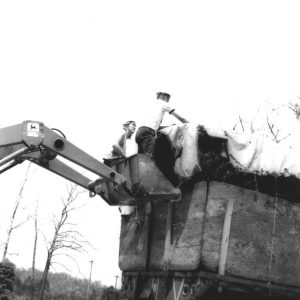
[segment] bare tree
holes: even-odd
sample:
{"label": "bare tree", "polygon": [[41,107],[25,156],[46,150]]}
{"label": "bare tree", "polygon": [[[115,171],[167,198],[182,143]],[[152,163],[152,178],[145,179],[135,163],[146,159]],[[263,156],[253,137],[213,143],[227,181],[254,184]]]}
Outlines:
{"label": "bare tree", "polygon": [[[300,118],[300,105],[297,103],[289,103],[289,107],[288,105],[289,109],[290,109],[294,112],[297,119],[299,120]],[[298,99],[300,99],[299,96]]]}
{"label": "bare tree", "polygon": [[55,255],[64,255],[71,259],[75,262],[71,255],[67,253],[69,251],[84,252],[84,248],[83,245],[87,243],[87,242],[78,231],[74,229],[76,224],[69,222],[70,214],[75,210],[79,208],[74,203],[77,198],[81,192],[77,190],[77,185],[72,185],[68,190],[68,194],[67,198],[62,200],[63,206],[59,218],[54,217],[53,226],[54,224],[54,232],[53,237],[51,241],[48,245],[46,262],[42,278],[39,299],[42,300],[44,295],[45,289],[47,282],[48,273],[51,266],[55,263],[60,265],[66,268],[64,265],[58,262],[53,262],[52,260]]}
{"label": "bare tree", "polygon": [[269,118],[267,115],[267,124],[270,132],[274,139],[276,143],[279,143],[289,137],[292,134],[289,134],[280,139],[279,139],[278,135],[280,132],[280,130],[279,129],[275,129],[275,124],[269,120]]}
{"label": "bare tree", "polygon": [[243,133],[245,131],[244,127],[244,123],[243,119],[239,113],[238,119],[239,117],[239,119],[235,124],[233,127],[233,130],[236,130],[237,126],[240,125],[242,129]]}
{"label": "bare tree", "polygon": [[19,227],[25,223],[28,219],[24,220],[16,225],[15,226],[15,221],[18,210],[20,206],[21,200],[23,196],[23,194],[24,188],[28,179],[28,175],[31,164],[30,162],[26,171],[25,176],[25,177],[22,183],[18,194],[16,199],[12,215],[11,214],[9,229],[8,227],[6,241],[4,244],[4,249],[2,259],[3,262],[7,256],[8,248],[12,232]]}

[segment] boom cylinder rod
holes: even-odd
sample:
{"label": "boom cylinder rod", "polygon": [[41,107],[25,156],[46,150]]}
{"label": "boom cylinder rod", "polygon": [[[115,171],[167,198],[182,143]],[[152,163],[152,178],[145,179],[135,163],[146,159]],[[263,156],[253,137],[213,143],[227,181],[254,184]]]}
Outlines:
{"label": "boom cylinder rod", "polygon": [[15,166],[21,163],[22,162],[24,161],[14,161],[12,162],[8,165],[1,169],[0,170],[0,174],[1,174]]}
{"label": "boom cylinder rod", "polygon": [[16,151],[12,153],[0,160],[0,166],[1,166],[9,162],[19,156],[27,152],[28,150],[29,152],[29,148],[28,147],[24,147],[20,149],[19,149]]}

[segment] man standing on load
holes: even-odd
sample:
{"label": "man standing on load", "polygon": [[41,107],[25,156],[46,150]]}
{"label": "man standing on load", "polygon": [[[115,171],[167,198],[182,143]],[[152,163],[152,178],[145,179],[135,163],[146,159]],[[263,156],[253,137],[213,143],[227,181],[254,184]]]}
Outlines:
{"label": "man standing on load", "polygon": [[154,155],[155,147],[155,143],[156,133],[159,128],[164,116],[165,112],[171,114],[183,123],[187,123],[187,120],[183,118],[176,113],[174,108],[169,107],[167,104],[169,102],[171,95],[167,93],[159,92],[157,94],[157,99],[151,107],[147,107],[147,109],[143,118],[144,119],[136,134],[136,141],[138,145],[138,153],[144,153],[150,155],[152,158]]}

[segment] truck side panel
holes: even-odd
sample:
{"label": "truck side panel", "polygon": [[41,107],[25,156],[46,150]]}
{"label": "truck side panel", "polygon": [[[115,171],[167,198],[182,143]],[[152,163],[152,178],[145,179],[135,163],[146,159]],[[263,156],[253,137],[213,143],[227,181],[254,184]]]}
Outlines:
{"label": "truck side panel", "polygon": [[[128,221],[122,223],[120,243],[120,257],[119,264],[122,271],[136,271],[153,272],[160,271],[177,272],[207,272],[213,276],[219,281],[226,277],[237,278],[245,283],[250,282],[251,288],[257,284],[271,288],[277,285],[279,289],[298,290],[300,286],[300,203],[288,201],[277,196],[273,197],[265,194],[220,182],[198,182],[185,185],[182,189],[182,201],[172,204],[173,215],[169,213],[170,205],[166,202],[156,203],[152,208],[150,219],[150,231],[147,237],[146,218],[141,217],[141,222],[134,225],[135,215],[130,216]],[[226,232],[225,215],[231,219]],[[168,249],[168,232],[169,228],[171,232],[170,246]],[[228,213],[228,202],[232,203],[232,211]],[[145,253],[148,253],[148,264],[145,264]],[[168,219],[171,215],[171,225],[168,229]],[[277,183],[274,179],[274,190]],[[147,239],[149,247],[145,247]],[[145,214],[145,210],[141,209],[141,212]],[[224,238],[227,231],[228,238]],[[220,271],[222,266],[224,274]]]}

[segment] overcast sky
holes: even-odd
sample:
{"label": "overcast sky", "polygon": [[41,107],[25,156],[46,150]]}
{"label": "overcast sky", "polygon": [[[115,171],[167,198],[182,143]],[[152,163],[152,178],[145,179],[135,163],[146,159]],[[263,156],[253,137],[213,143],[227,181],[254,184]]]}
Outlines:
{"label": "overcast sky", "polygon": [[[118,136],[123,122],[130,119],[142,120],[143,116],[139,114],[139,108],[154,98],[157,91],[169,92],[172,96],[171,102],[186,119],[204,124],[232,126],[238,112],[250,114],[265,101],[286,102],[295,100],[300,94],[300,34],[299,1],[89,1],[0,1],[0,96],[1,110],[0,127],[16,124],[28,119],[42,121],[49,127],[56,127],[63,131],[71,142],[99,159],[110,149],[110,145]],[[114,284],[114,276],[118,274],[118,250],[120,218],[117,208],[108,207],[100,197],[90,199],[86,196],[86,204],[78,218],[81,228],[96,248],[80,260],[83,275],[88,276],[89,260],[94,259],[93,280],[100,280],[106,284]],[[32,165],[28,183],[24,195],[24,213],[33,209],[35,201],[39,198],[44,227],[50,224],[45,214],[59,210],[59,201],[64,192],[65,181]],[[4,240],[9,214],[27,168],[25,164],[0,175],[0,197],[1,205],[0,240]],[[33,237],[29,236],[34,224],[28,222],[13,235],[10,252],[18,254],[9,256],[18,266],[30,267]],[[38,267],[42,269],[45,261],[44,244],[42,236],[39,245],[41,251],[38,260]],[[77,271],[73,267],[72,274],[77,275]]]}

